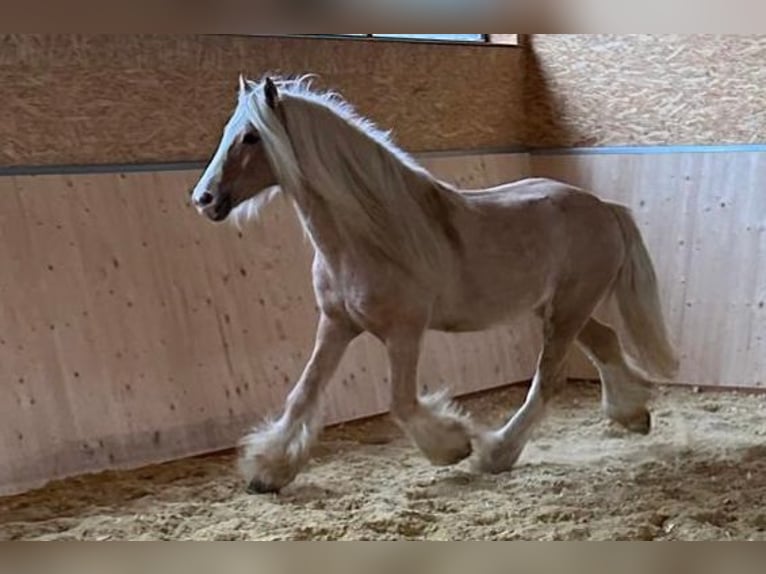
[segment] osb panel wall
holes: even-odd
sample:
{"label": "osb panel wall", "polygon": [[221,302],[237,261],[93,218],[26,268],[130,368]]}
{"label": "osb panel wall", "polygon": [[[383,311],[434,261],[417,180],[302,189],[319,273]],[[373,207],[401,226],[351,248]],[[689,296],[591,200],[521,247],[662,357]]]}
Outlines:
{"label": "osb panel wall", "polygon": [[533,36],[526,67],[526,105],[529,121],[528,144],[541,147],[625,145],[712,144],[766,142],[766,66],[766,35],[744,35],[553,34]]}
{"label": "osb panel wall", "polygon": [[532,157],[532,169],[535,174],[559,178],[585,187],[600,196],[626,203],[633,208],[655,262],[661,286],[661,293],[671,331],[681,354],[682,367],[677,381],[695,385],[753,388],[766,386],[766,266],[762,255],[766,252],[766,195],[762,192],[766,179],[766,153],[719,153],[623,155],[550,155]]}
{"label": "osb panel wall", "polygon": [[[0,404],[0,495],[19,491],[53,478],[104,469],[136,466],[233,446],[250,424],[279,408],[310,354],[317,317],[310,282],[310,252],[290,207],[278,202],[266,211],[263,221],[240,234],[233,226],[216,226],[200,218],[186,203],[186,191],[200,173],[196,171],[102,175],[0,177],[0,192],[4,199],[0,220],[0,375],[4,397]],[[475,335],[428,337],[422,382],[431,388],[447,386],[457,395],[529,378],[534,365],[538,334],[534,323],[523,319],[516,327]],[[387,361],[381,344],[365,336],[350,350],[332,386],[327,406],[329,423],[388,411]],[[469,187],[496,184],[528,173],[527,157],[499,156],[429,159],[425,163],[443,177]]]}
{"label": "osb panel wall", "polygon": [[198,160],[208,158],[234,102],[237,75],[242,72],[255,77],[267,72],[320,74],[324,85],[338,90],[364,113],[386,128],[393,128],[400,144],[413,151],[515,147],[523,143],[522,50],[506,46],[429,44],[273,37],[181,35],[1,35],[0,46],[0,165],[77,164]]}

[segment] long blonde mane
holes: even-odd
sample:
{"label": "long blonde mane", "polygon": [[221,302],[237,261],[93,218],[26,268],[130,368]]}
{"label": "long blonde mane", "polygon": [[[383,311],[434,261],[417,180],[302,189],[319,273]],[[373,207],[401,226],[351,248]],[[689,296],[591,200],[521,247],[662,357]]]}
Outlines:
{"label": "long blonde mane", "polygon": [[278,112],[268,106],[261,83],[250,90],[246,106],[249,119],[259,131],[283,190],[292,195],[311,194],[325,206],[333,219],[345,248],[371,248],[420,277],[446,270],[454,243],[445,228],[444,212],[462,198],[448,185],[438,180],[393,142],[388,132],[382,131],[360,116],[337,93],[314,90],[307,78],[276,80],[280,95]]}

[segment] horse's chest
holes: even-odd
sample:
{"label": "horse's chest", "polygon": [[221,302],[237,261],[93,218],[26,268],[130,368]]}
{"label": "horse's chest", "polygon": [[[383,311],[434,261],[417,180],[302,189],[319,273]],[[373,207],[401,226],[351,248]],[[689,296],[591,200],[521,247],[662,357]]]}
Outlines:
{"label": "horse's chest", "polygon": [[426,293],[414,286],[402,276],[384,269],[380,272],[362,274],[356,269],[334,273],[327,270],[315,278],[315,288],[320,306],[326,314],[341,314],[363,330],[382,335],[393,325],[399,325],[410,322],[414,323],[423,322],[423,317],[427,316],[431,301]]}

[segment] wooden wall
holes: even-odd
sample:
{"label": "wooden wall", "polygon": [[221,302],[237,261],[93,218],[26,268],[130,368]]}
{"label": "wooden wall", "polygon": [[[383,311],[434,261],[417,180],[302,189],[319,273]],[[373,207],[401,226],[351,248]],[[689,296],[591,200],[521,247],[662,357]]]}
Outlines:
{"label": "wooden wall", "polygon": [[762,388],[766,386],[766,272],[762,257],[766,249],[766,152],[696,153],[652,153],[648,151],[630,154],[608,153],[559,154],[532,156],[532,170],[535,174],[559,178],[592,190],[600,196],[625,203],[633,208],[652,254],[660,281],[662,298],[672,336],[680,351],[683,366],[677,382],[714,387]]}
{"label": "wooden wall", "polygon": [[[762,154],[753,150],[718,154],[642,150],[639,154],[607,146],[764,142],[763,37],[727,36],[566,35],[534,36],[530,52],[511,47],[424,45],[409,43],[224,36],[1,35],[0,40],[0,166],[52,166],[51,175],[4,175],[0,180],[5,206],[0,212],[0,377],[6,397],[0,404],[0,494],[22,490],[60,476],[160,461],[231,446],[251,420],[278,408],[309,353],[316,315],[309,286],[309,252],[289,209],[275,204],[262,222],[241,237],[233,228],[206,225],[185,204],[185,191],[200,171],[125,171],[105,164],[199,161],[209,156],[232,105],[237,73],[316,72],[381,125],[394,129],[398,140],[438,174],[474,188],[531,174],[556,176],[634,205],[656,261],[672,327],[684,357],[682,383],[762,387],[764,273],[760,261],[766,215],[761,192],[766,177]],[[423,383],[432,386],[448,382],[457,395],[530,377],[539,336],[528,320],[515,327],[478,335],[429,337]],[[386,364],[381,346],[363,338],[347,357],[329,396],[329,422],[387,411]],[[65,175],[60,164],[100,166],[106,173]],[[570,372],[579,377],[594,373],[577,355]],[[530,160],[526,153],[486,153],[490,149],[511,152],[526,144],[536,149]],[[576,145],[596,150],[550,150]]]}
{"label": "wooden wall", "polygon": [[766,366],[763,362],[766,286],[763,256],[766,210],[762,191],[766,183],[765,159],[766,143],[766,93],[763,89],[766,39],[765,35],[587,34],[579,35],[533,35],[527,57],[525,99],[529,121],[527,141],[532,148],[532,174],[559,178],[587,187],[598,195],[626,202],[636,211],[656,262],[671,327],[683,357],[679,382],[697,385],[748,387],[762,387],[766,378]]}
{"label": "wooden wall", "polygon": [[[186,205],[187,191],[200,169],[151,171],[153,163],[202,162],[211,154],[234,103],[238,75],[319,73],[319,83],[337,90],[381,126],[394,129],[398,142],[413,152],[427,152],[426,164],[443,177],[477,187],[528,174],[527,154],[482,155],[479,150],[516,148],[523,143],[522,51],[518,48],[229,35],[65,35],[0,34],[0,172],[0,192],[6,201],[0,213],[0,379],[6,394],[0,404],[0,494],[20,491],[51,479],[104,469],[127,467],[231,447],[251,423],[279,408],[311,351],[316,315],[309,277],[310,251],[290,209],[279,203],[269,210],[265,221],[244,233],[204,222]],[[479,337],[431,337],[424,363],[424,385],[449,385],[457,395],[528,377],[534,360],[524,342],[535,336],[523,322],[518,330],[489,333]],[[328,422],[337,422],[387,411],[386,358],[380,346],[366,338],[357,343],[344,362],[327,404]]]}
{"label": "wooden wall", "polygon": [[[240,233],[233,227],[208,224],[187,204],[185,191],[200,174],[196,171],[0,177],[4,207],[0,212],[0,296],[0,374],[6,398],[0,402],[0,495],[18,491],[50,479],[88,471],[139,465],[231,447],[255,420],[278,411],[310,353],[317,316],[310,281],[310,248],[303,238],[292,209],[281,202],[268,209],[262,222]],[[529,321],[517,326],[479,335],[429,337],[423,368],[423,384],[431,388],[447,386],[458,395],[529,378],[534,364],[536,332]],[[387,361],[381,344],[366,336],[349,352],[328,397],[327,416],[333,423],[388,411]],[[494,155],[427,159],[425,164],[442,177],[468,186],[491,185],[528,173],[527,156]]]}
{"label": "wooden wall", "polygon": [[271,71],[288,74],[317,73],[324,85],[340,91],[365,114],[387,128],[394,128],[399,142],[410,151],[464,150],[514,147],[523,144],[522,50],[511,46],[428,44],[340,39],[197,35],[3,35],[0,40],[0,165],[126,163],[207,159],[220,136],[220,131],[235,102],[236,76],[241,72],[257,77]]}
{"label": "wooden wall", "polygon": [[555,147],[621,145],[719,144],[766,142],[766,69],[763,65],[766,54],[766,35],[664,34],[542,34],[531,36],[532,51],[527,58],[525,100],[529,126],[527,144],[536,147]]}

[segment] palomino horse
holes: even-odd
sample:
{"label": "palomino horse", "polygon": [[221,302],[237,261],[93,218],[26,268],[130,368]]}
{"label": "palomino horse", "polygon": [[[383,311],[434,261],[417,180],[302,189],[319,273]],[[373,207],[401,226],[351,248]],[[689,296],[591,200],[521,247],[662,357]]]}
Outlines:
{"label": "palomino horse", "polygon": [[[193,204],[210,220],[221,221],[233,214],[257,215],[257,208],[280,190],[290,199],[314,248],[313,283],[320,314],[314,350],[279,419],[242,439],[241,468],[253,493],[274,492],[291,483],[308,460],[310,449],[321,428],[320,397],[350,342],[367,331],[386,344],[390,366],[392,416],[434,465],[454,465],[474,453],[479,470],[496,474],[512,469],[551,398],[562,388],[566,355],[574,344],[580,345],[601,373],[605,415],[636,433],[648,433],[652,422],[647,408],[651,376],[672,378],[679,365],[665,329],[652,262],[629,210],[558,181],[529,179],[486,190],[462,191],[434,177],[335,94],[316,91],[305,78],[252,81],[241,78],[237,107],[224,130],[220,145],[193,192]],[[534,380],[524,404],[501,429],[480,429],[444,395],[418,396],[418,365],[424,334],[429,330],[460,332],[485,330],[532,310],[542,319],[544,340]],[[614,330],[591,317],[599,304],[614,295],[628,336],[637,349],[637,366],[627,357]]]}

